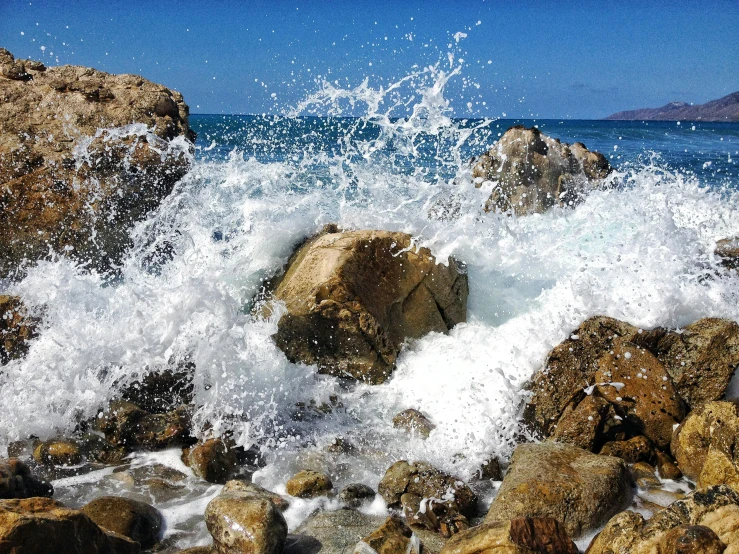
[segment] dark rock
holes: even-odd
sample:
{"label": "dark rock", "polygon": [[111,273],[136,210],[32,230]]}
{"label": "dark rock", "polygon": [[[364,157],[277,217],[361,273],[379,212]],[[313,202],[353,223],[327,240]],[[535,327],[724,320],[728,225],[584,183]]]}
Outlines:
{"label": "dark rock", "polygon": [[375,499],[376,493],[372,488],[363,484],[349,484],[342,489],[338,496],[339,500],[351,508],[357,508],[365,502],[370,502]]}
{"label": "dark rock", "polygon": [[53,494],[53,486],[34,477],[26,464],[16,458],[10,458],[8,459],[0,459],[0,499],[19,499],[33,497],[51,497]]}
{"label": "dark rock", "polygon": [[671,456],[660,451],[656,451],[657,469],[660,477],[664,479],[676,480],[682,478],[682,473],[674,461]]}
{"label": "dark rock", "polygon": [[150,548],[158,542],[161,534],[164,519],[158,510],[146,503],[126,498],[113,496],[104,496],[96,499],[81,508],[81,512],[85,514],[100,527],[129,538],[139,543],[143,549]]}
{"label": "dark rock", "polygon": [[23,357],[28,349],[28,342],[36,336],[36,331],[39,321],[34,318],[30,317],[20,298],[14,296],[0,295],[0,366],[11,360]]}
{"label": "dark rock", "polygon": [[438,264],[427,248],[413,249],[411,235],[382,231],[324,232],[301,246],[291,259],[286,273],[279,280],[274,291],[274,300],[284,302],[288,311],[279,321],[275,342],[291,361],[317,365],[320,372],[375,383],[385,381],[395,367],[395,361],[405,340],[422,337],[430,332],[446,332],[456,324],[466,320],[467,276],[463,267],[450,258],[448,266]]}
{"label": "dark rock", "polygon": [[143,376],[124,388],[121,393],[121,398],[138,406],[144,410],[153,413],[163,413],[174,410],[179,406],[193,403],[193,386],[192,382],[195,367],[192,362],[186,360],[175,364],[174,368],[150,370],[146,372]]}
{"label": "dark rock", "polygon": [[194,442],[190,434],[191,416],[191,406],[182,406],[173,411],[162,414],[151,414],[131,403],[122,401],[116,401],[111,403],[110,409],[96,422],[98,427],[105,435],[107,440],[114,445],[128,449],[143,448],[152,450],[185,445]]}
{"label": "dark rock", "polygon": [[621,458],[629,463],[645,462],[650,463],[654,463],[656,458],[656,452],[653,443],[647,438],[641,435],[624,441],[614,441],[604,444],[600,452],[601,455],[613,456]]}
{"label": "dark rock", "polygon": [[190,467],[197,476],[209,482],[222,484],[226,482],[236,469],[237,461],[233,447],[221,438],[213,438],[204,442],[200,442],[183,450],[182,459],[185,464]]}

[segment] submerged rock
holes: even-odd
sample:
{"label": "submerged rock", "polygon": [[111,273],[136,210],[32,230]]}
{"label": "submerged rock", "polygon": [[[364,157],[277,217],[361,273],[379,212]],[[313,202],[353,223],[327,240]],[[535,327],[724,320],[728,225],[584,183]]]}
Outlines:
{"label": "submerged rock", "polygon": [[555,205],[568,206],[580,203],[586,194],[597,187],[612,170],[605,156],[598,152],[590,151],[581,143],[567,144],[546,135],[537,128],[526,128],[522,126],[514,126],[507,130],[491,149],[473,161],[472,176],[477,187],[489,184],[494,188],[485,206],[486,211],[510,212],[519,215],[541,213]]}
{"label": "submerged rock", "polygon": [[450,259],[447,266],[437,263],[427,248],[414,249],[412,237],[401,232],[364,231],[326,232],[308,241],[293,255],[287,270],[274,291],[274,300],[283,302],[288,310],[279,321],[275,342],[291,361],[317,365],[320,372],[376,383],[386,380],[394,368],[396,359],[405,339],[419,338],[430,332],[445,332],[458,323],[465,321],[468,289],[466,272],[458,262]]}
{"label": "submerged rock", "polygon": [[15,296],[0,295],[0,365],[6,364],[10,360],[19,358],[24,356],[28,349],[28,341],[35,337],[38,321],[30,317],[20,298]]}
{"label": "submerged rock", "polygon": [[81,511],[70,509],[51,499],[43,498],[31,498],[22,500],[0,500],[0,548],[4,552],[23,554],[48,554],[52,552],[59,554],[136,554],[140,552],[139,544],[123,536],[103,530]]}
{"label": "submerged rock", "polygon": [[625,464],[620,458],[596,455],[570,445],[556,443],[520,444],[514,452],[508,471],[485,519],[486,522],[504,521],[524,517],[550,517],[562,523],[570,536],[577,537],[597,528],[616,512],[623,508],[630,495],[629,475]]}
{"label": "submerged rock", "polygon": [[675,431],[671,445],[671,451],[681,471],[688,477],[696,481],[699,487],[707,487],[715,485],[725,484],[739,490],[739,401],[720,401],[709,403],[691,412]]}
{"label": "submerged rock", "polygon": [[143,549],[149,548],[156,544],[159,540],[163,525],[163,518],[160,512],[148,504],[139,501],[121,497],[111,496],[102,496],[83,506],[80,511],[86,515],[100,527],[126,537],[139,543]]}
{"label": "submerged rock", "polygon": [[17,60],[6,49],[0,49],[0,229],[0,277],[14,272],[23,260],[34,261],[48,256],[50,249],[60,254],[70,254],[104,269],[115,265],[130,242],[127,230],[157,206],[189,168],[192,145],[182,137],[194,138],[188,127],[188,107],[179,93],[134,75],[112,75],[86,67],[66,66],[47,68],[37,62]]}
{"label": "submerged rock", "polygon": [[563,526],[556,519],[535,517],[485,523],[474,527],[451,538],[442,550],[440,554],[577,554],[579,551],[567,534]]}
{"label": "submerged rock", "polygon": [[41,480],[32,475],[31,471],[25,463],[15,458],[0,459],[0,499],[17,499],[33,497],[52,497],[54,489],[52,485]]}

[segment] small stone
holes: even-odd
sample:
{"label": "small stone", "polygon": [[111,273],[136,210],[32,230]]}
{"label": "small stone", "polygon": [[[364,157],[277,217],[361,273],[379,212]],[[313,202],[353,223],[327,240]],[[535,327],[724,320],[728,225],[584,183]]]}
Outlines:
{"label": "small stone", "polygon": [[660,542],[660,552],[667,554],[722,554],[726,547],[713,530],[707,527],[699,525],[682,525],[672,529],[666,533]]}
{"label": "small stone", "polygon": [[224,484],[235,470],[237,462],[235,453],[232,447],[220,438],[212,438],[183,450],[182,461],[199,477],[210,483]]}
{"label": "small stone", "polygon": [[142,548],[149,548],[156,544],[159,540],[163,524],[163,518],[158,510],[146,503],[126,498],[113,496],[104,496],[94,500],[81,508],[82,512],[98,525],[103,528],[131,539],[141,544]]}
{"label": "small stone", "polygon": [[662,487],[662,484],[656,475],[656,471],[654,467],[644,462],[637,462],[630,467],[632,478],[639,488],[643,490],[658,489]]}
{"label": "small stone", "polygon": [[35,448],[33,454],[34,460],[40,464],[50,466],[69,466],[81,464],[83,458],[79,446],[76,442],[67,440],[50,440],[38,444]]}
{"label": "small stone", "polygon": [[333,487],[330,477],[324,473],[308,470],[303,470],[296,474],[287,482],[286,487],[287,493],[292,496],[300,498],[313,498],[319,496],[323,496],[329,493]]}
{"label": "small stone", "polygon": [[353,508],[357,508],[365,502],[371,502],[376,496],[375,491],[369,486],[362,484],[349,484],[341,490],[338,496],[339,500],[349,507]]}
{"label": "small stone", "polygon": [[664,479],[677,480],[682,477],[682,473],[674,461],[669,455],[657,450],[656,454],[657,464],[657,468],[659,476]]}
{"label": "small stone", "polygon": [[403,429],[408,432],[411,436],[416,435],[426,439],[436,426],[422,413],[415,409],[407,409],[396,415],[393,419],[393,427]]}
{"label": "small stone", "polygon": [[336,437],[331,444],[326,447],[326,452],[334,454],[351,454],[356,451],[356,447],[349,441],[342,437]]}
{"label": "small stone", "polygon": [[642,462],[653,463],[656,457],[654,445],[647,437],[640,435],[624,441],[613,441],[605,443],[600,451],[601,455],[615,456],[623,459],[628,463],[633,463]]}
{"label": "small stone", "polygon": [[365,546],[369,546],[372,550],[378,554],[420,554],[421,548],[420,542],[412,542],[413,531],[398,517],[389,517],[380,527],[364,538],[354,549],[353,554],[364,554],[368,552]]}

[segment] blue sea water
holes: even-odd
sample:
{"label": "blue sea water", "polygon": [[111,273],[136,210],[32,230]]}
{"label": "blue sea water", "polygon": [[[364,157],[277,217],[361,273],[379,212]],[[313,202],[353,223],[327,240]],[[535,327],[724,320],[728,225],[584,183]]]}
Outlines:
{"label": "blue sea water", "polygon": [[[388,465],[399,459],[421,459],[469,480],[492,455],[506,460],[515,443],[526,381],[541,367],[548,351],[589,316],[604,314],[647,328],[662,326],[678,328],[708,315],[739,320],[739,275],[724,270],[714,254],[716,240],[739,235],[739,124],[709,123],[454,119],[442,94],[448,74],[431,71],[406,103],[406,118],[381,105],[388,91],[327,89],[306,102],[326,108],[331,117],[192,115],[191,126],[198,134],[193,168],[158,209],[131,231],[134,245],[114,281],[60,256],[41,263],[9,289],[33,309],[43,310],[44,322],[25,359],[8,363],[0,376],[0,443],[35,436],[43,438],[66,433],[116,397],[119,387],[144,372],[188,357],[195,365],[195,431],[204,437],[229,432],[241,446],[260,448],[266,464],[252,476],[255,482],[284,494],[288,477],[302,468],[329,471],[336,487],[356,481],[375,487]],[[253,300],[266,280],[282,269],[296,245],[329,222],[346,229],[387,229],[410,233],[442,261],[453,255],[467,265],[470,288],[468,319],[445,335],[434,333],[405,345],[392,378],[381,386],[348,385],[309,366],[290,363],[272,341],[280,311],[265,319],[251,312]],[[578,207],[556,207],[546,213],[520,217],[483,211],[489,191],[472,185],[469,160],[488,149],[511,124],[537,125],[545,134],[604,152],[614,167],[619,186],[592,192]],[[206,503],[220,489],[195,480],[174,451],[133,457],[133,466],[167,465],[188,474],[185,494],[161,502],[149,488],[135,489],[163,510],[171,543],[182,548],[209,540],[201,518]],[[58,497],[74,507],[105,490],[128,494],[124,482],[104,472],[56,482]],[[427,439],[411,438],[392,426],[392,416],[407,408],[421,409],[437,426]],[[294,500],[286,515],[292,530],[316,508],[338,509],[335,499]],[[334,405],[333,411],[296,419],[296,405]],[[325,448],[340,436],[357,447],[352,454],[328,454]],[[367,105],[364,117],[342,117],[341,102]],[[367,509],[382,513],[382,501]]]}

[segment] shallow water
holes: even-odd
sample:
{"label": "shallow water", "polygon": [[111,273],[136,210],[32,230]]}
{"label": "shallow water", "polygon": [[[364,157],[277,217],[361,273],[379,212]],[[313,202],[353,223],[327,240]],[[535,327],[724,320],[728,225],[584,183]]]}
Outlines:
{"label": "shallow water", "polygon": [[[190,356],[195,364],[196,428],[199,433],[232,431],[239,445],[261,447],[268,464],[254,475],[255,482],[281,493],[290,474],[306,467],[330,470],[336,487],[359,481],[375,487],[389,464],[401,458],[423,459],[468,480],[490,456],[508,457],[513,447],[524,383],[542,364],[548,351],[587,317],[603,313],[642,326],[680,327],[706,315],[739,319],[739,276],[722,271],[713,254],[716,239],[738,235],[739,124],[564,121],[523,121],[565,141],[578,140],[607,154],[617,170],[618,187],[592,193],[582,205],[519,218],[482,212],[488,192],[469,183],[468,159],[491,145],[515,121],[451,120],[443,95],[444,83],[455,76],[433,68],[408,77],[412,98],[396,90],[340,90],[327,85],[295,110],[329,112],[330,118],[283,117],[193,116],[191,122],[199,137],[194,167],[155,213],[132,231],[135,245],[115,280],[63,259],[39,263],[22,281],[5,286],[44,314],[43,327],[25,359],[8,363],[0,377],[0,443],[34,435],[44,438],[67,431],[105,405],[136,372]],[[468,321],[446,335],[432,334],[406,344],[392,379],[379,386],[351,385],[288,361],[271,340],[279,313],[266,321],[251,315],[252,300],[264,281],[282,268],[295,245],[328,222],[346,229],[376,228],[409,232],[442,261],[451,255],[467,264],[470,288]],[[182,545],[208,539],[199,516],[218,488],[197,482],[172,453],[135,457],[134,464],[164,463],[186,473],[186,494],[162,504],[171,534],[187,529]],[[391,425],[393,415],[411,406],[425,412],[437,426],[427,440],[411,439]],[[68,480],[56,483],[59,497],[76,506],[96,494],[94,488]],[[326,499],[295,504],[287,516],[292,530],[316,506],[337,507]],[[333,404],[332,411],[295,421],[296,403]],[[341,436],[358,447],[354,455],[325,453],[325,447]],[[340,118],[347,103],[367,107],[364,118]],[[395,107],[404,102],[413,107],[411,117],[397,120]],[[134,495],[116,482],[108,490]],[[458,207],[445,210],[451,198]]]}

